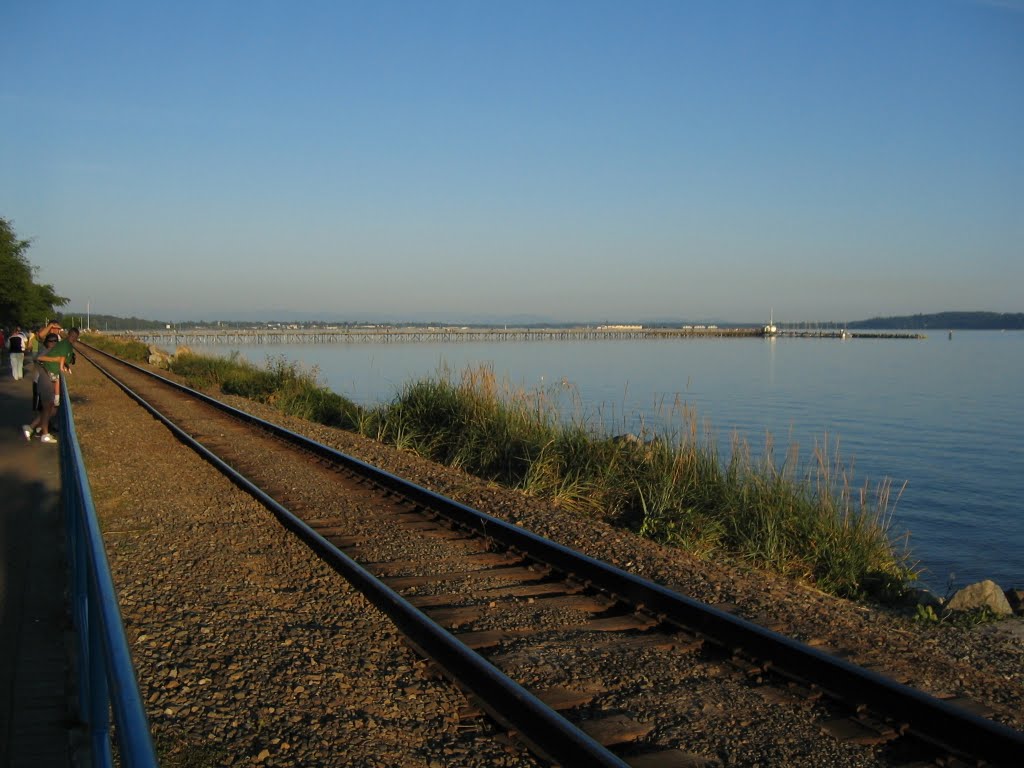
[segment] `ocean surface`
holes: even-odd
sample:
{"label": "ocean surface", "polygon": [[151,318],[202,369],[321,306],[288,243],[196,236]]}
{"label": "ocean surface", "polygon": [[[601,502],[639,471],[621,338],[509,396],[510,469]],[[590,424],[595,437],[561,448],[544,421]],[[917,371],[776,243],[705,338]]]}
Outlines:
{"label": "ocean surface", "polygon": [[226,355],[232,351],[257,364],[277,355],[318,370],[319,382],[363,405],[392,399],[410,380],[487,364],[510,387],[544,391],[563,399],[562,412],[600,424],[612,434],[639,432],[642,427],[675,435],[681,424],[680,407],[690,408],[711,429],[720,450],[728,451],[735,436],[745,440],[756,455],[770,434],[777,459],[796,444],[802,461],[809,462],[814,446],[827,446],[853,473],[855,485],[893,481],[893,538],[909,532],[909,547],[922,570],[921,581],[938,593],[986,578],[1005,588],[1024,585],[1024,332],[940,331],[923,340],[892,339],[712,338],[649,340],[347,344],[199,347],[197,352]]}

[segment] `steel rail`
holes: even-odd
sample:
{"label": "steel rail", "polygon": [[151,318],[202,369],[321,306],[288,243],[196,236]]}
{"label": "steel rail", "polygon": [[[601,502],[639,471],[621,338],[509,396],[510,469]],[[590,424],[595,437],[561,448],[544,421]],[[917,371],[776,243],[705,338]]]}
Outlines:
{"label": "steel rail", "polygon": [[520,552],[593,587],[615,595],[666,622],[695,633],[729,651],[739,651],[770,666],[773,671],[799,682],[813,684],[834,698],[891,719],[917,737],[954,753],[978,757],[999,765],[1024,765],[1024,737],[1023,733],[784,636],[554,542],[417,485],[367,463],[108,354],[117,361],[295,444],[321,457],[368,477],[371,481],[492,540]]}
{"label": "steel rail", "polygon": [[[541,756],[563,765],[584,765],[609,768],[629,768],[626,763],[442,628],[243,475],[185,432],[140,395],[97,364],[99,370],[164,425],[178,438],[273,513],[283,525],[294,533],[326,563],[338,572],[389,618],[420,652],[437,663],[454,681],[474,695],[483,709]],[[117,361],[212,404],[218,403],[207,396],[123,361]],[[236,415],[245,413],[220,403]]]}

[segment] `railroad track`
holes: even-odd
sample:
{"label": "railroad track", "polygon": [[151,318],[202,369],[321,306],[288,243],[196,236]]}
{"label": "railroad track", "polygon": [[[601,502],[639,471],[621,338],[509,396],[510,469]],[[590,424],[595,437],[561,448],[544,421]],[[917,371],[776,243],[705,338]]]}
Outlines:
{"label": "railroad track", "polygon": [[[749,716],[736,717],[716,702],[732,702],[736,712],[754,712],[776,726],[780,741],[806,732],[820,733],[820,765],[1018,765],[1024,763],[1024,735],[1008,728],[547,541],[318,444],[91,349],[84,356],[275,513],[281,521],[389,615],[416,650],[428,658],[468,695],[467,718],[487,714],[545,760],[565,765],[668,766],[715,764],[715,729],[748,727]],[[293,481],[315,472],[330,478],[346,501],[343,507],[305,492],[309,483]],[[272,463],[254,460],[256,444],[266,444],[276,457]],[[765,754],[763,745],[751,744],[752,754]],[[714,702],[697,711],[693,703]]]}

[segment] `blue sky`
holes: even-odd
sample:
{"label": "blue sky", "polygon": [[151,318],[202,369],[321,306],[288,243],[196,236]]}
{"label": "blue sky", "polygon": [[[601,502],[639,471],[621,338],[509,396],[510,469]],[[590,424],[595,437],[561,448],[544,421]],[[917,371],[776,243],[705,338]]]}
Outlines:
{"label": "blue sky", "polygon": [[561,321],[679,319],[761,321],[773,308],[776,320],[859,319],[875,315],[960,310],[1024,312],[1024,0],[738,0],[341,2],[331,1],[76,2],[41,0],[0,5],[5,42],[0,48],[0,214],[33,243],[28,257],[76,310],[169,320],[280,316],[292,312],[359,318],[466,320],[526,314]]}

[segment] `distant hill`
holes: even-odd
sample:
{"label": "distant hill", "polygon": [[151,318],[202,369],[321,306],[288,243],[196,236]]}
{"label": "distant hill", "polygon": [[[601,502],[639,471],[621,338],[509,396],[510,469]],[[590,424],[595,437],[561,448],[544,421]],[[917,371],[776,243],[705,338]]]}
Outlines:
{"label": "distant hill", "polygon": [[878,317],[849,323],[847,327],[851,329],[902,329],[909,330],[932,329],[967,330],[1024,330],[1024,313],[999,313],[975,311],[973,312],[945,312],[904,316]]}

